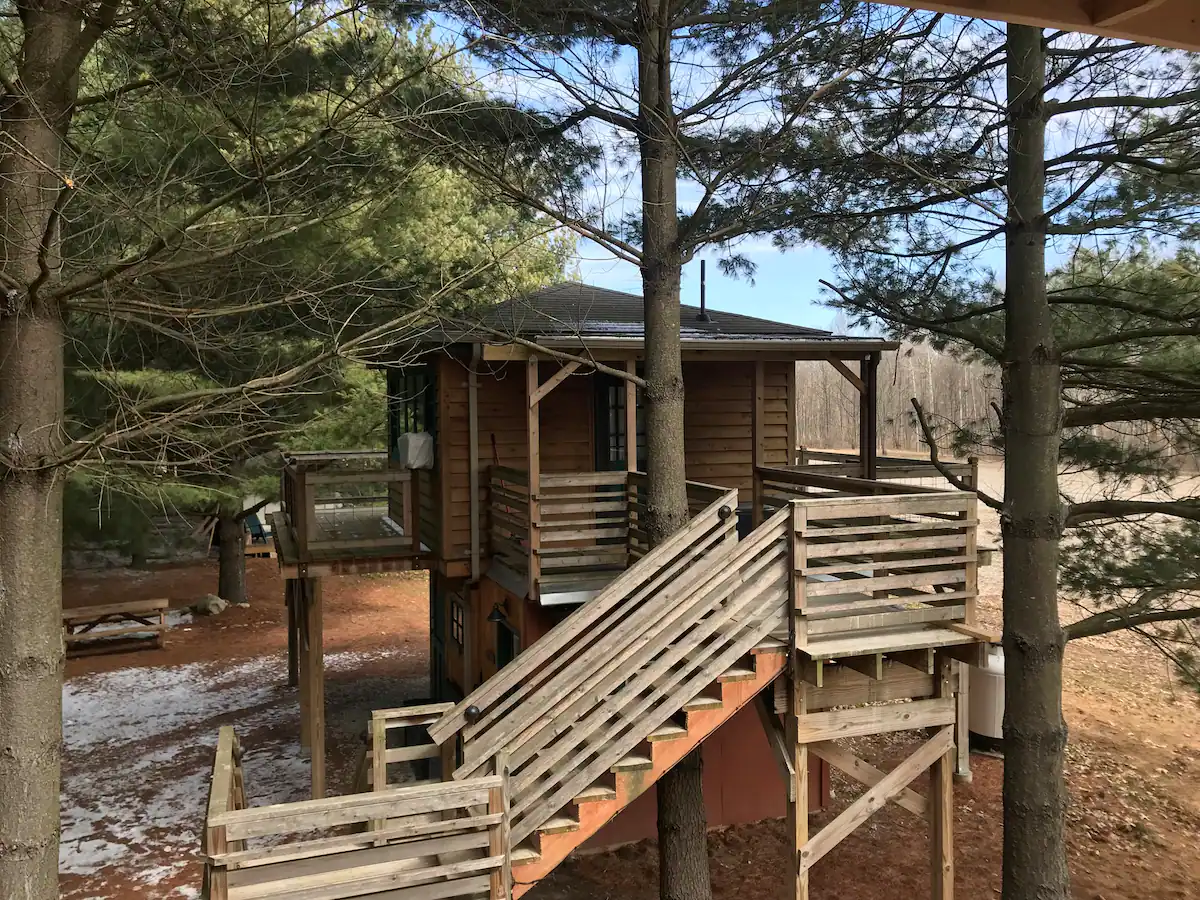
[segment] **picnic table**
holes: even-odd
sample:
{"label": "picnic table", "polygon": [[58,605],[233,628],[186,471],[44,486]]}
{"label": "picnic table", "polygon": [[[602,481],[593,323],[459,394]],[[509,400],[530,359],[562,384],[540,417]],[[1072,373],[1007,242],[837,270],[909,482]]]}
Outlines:
{"label": "picnic table", "polygon": [[162,648],[163,635],[167,628],[166,613],[169,601],[164,598],[128,601],[109,604],[63,609],[64,638],[68,652],[84,650],[129,649],[131,645],[151,644]]}

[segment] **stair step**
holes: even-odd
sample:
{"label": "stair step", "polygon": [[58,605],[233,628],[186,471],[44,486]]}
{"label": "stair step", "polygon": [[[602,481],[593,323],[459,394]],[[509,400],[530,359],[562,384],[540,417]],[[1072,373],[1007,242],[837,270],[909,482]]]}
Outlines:
{"label": "stair step", "polygon": [[541,853],[535,848],[527,843],[522,843],[511,850],[510,855],[511,862],[518,865],[537,861],[541,859]]}
{"label": "stair step", "polygon": [[611,771],[616,772],[629,771],[648,770],[653,768],[653,762],[651,758],[647,756],[636,754],[629,754],[612,766]]}
{"label": "stair step", "polygon": [[574,797],[574,803],[598,802],[614,800],[618,797],[615,789],[602,783],[596,783],[586,788]]}
{"label": "stair step", "polygon": [[688,732],[687,728],[678,725],[671,722],[667,722],[653,731],[646,739],[652,742],[667,741],[676,740],[687,736]]}
{"label": "stair step", "polygon": [[719,682],[724,683],[746,681],[752,681],[756,679],[757,675],[753,669],[738,665],[727,670],[717,678]]}
{"label": "stair step", "polygon": [[700,695],[696,697],[684,704],[683,709],[684,712],[694,712],[719,710],[723,708],[723,702],[720,698]]}
{"label": "stair step", "polygon": [[563,834],[578,831],[580,828],[580,822],[569,817],[559,815],[548,820],[537,830],[543,834]]}

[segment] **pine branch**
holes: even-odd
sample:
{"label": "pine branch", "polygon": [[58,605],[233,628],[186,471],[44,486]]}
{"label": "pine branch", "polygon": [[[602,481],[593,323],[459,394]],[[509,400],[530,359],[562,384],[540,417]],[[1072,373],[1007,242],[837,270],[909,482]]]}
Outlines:
{"label": "pine branch", "polygon": [[[1145,609],[1140,602],[1129,607],[1101,611],[1064,627],[1063,631],[1067,641],[1095,637],[1156,623],[1200,619],[1200,607],[1167,610],[1159,609]],[[1195,581],[1170,588],[1162,588],[1162,593],[1200,589],[1200,583]]]}
{"label": "pine branch", "polygon": [[1144,501],[1108,499],[1071,504],[1066,519],[1066,527],[1076,527],[1093,521],[1147,515],[1164,515],[1187,520],[1200,522],[1200,501]]}
{"label": "pine branch", "polygon": [[912,398],[911,403],[916,413],[920,427],[929,450],[931,463],[948,482],[958,490],[974,493],[987,506],[997,511],[1003,511],[1003,503],[979,489],[978,486],[970,486],[941,462],[937,443],[928,423],[923,409],[917,398]]}

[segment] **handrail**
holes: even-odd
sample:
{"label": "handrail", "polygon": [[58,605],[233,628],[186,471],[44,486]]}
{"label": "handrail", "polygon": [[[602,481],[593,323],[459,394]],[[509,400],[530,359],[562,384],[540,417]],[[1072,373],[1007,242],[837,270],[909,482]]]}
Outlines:
{"label": "handrail", "polygon": [[646,554],[639,563],[623,572],[595,597],[577,609],[561,623],[454,707],[429,729],[431,738],[440,745],[468,726],[467,711],[472,710],[477,729],[488,724],[528,694],[532,687],[543,683],[571,659],[566,651],[586,633],[624,615],[664,578],[671,579],[686,569],[698,556],[695,549],[707,552],[734,537],[735,518],[731,515],[737,504],[737,493],[734,489],[710,504],[680,531]]}
{"label": "handrail", "polygon": [[[511,856],[508,765],[502,756],[493,760],[491,772],[480,777],[448,783],[430,783],[378,788],[371,792],[246,808],[241,785],[238,745],[231,727],[225,726],[219,736],[205,830],[204,896],[212,900],[226,900],[252,886],[254,895],[359,896],[414,887],[414,894],[435,891],[437,896],[486,896],[491,900],[511,898]],[[381,710],[378,721],[425,721],[438,710],[432,705],[409,710]]]}
{"label": "handrail", "polygon": [[464,771],[484,766],[492,754],[505,753],[511,765],[512,841],[518,842],[531,834],[582,790],[625,756],[771,632],[783,626],[790,587],[790,509],[778,514],[726,554],[711,553],[694,562],[684,574],[658,587],[631,616],[597,639],[581,639],[575,659],[493,727],[464,740]]}

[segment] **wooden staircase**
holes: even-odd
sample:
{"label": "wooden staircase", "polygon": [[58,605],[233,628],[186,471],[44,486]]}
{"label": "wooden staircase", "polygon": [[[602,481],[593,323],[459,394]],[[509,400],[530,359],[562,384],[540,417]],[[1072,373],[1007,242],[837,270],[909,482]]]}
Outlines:
{"label": "wooden staircase", "polygon": [[564,859],[661,778],[670,769],[777,678],[786,667],[786,645],[769,637],[743,660],[718,677],[709,690],[684,704],[680,714],[652,731],[644,742],[612,766],[610,771],[577,794],[565,808],[512,850],[512,896],[519,897],[561,863]]}

